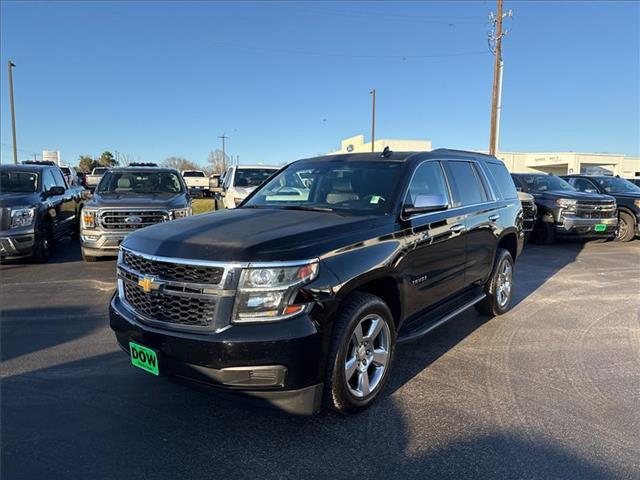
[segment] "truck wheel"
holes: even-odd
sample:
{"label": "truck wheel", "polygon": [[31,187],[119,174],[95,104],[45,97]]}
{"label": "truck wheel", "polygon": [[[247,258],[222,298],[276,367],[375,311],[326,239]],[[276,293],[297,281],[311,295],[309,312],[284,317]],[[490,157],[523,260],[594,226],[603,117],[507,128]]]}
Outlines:
{"label": "truck wheel", "polygon": [[356,292],[345,300],[335,320],[332,339],[329,352],[325,379],[324,402],[327,407],[342,413],[356,412],[370,406],[384,388],[389,378],[396,342],[396,332],[392,315],[386,303],[378,297],[372,294]]}
{"label": "truck wheel", "polygon": [[81,252],[83,261],[88,262],[95,262],[97,261],[97,257],[95,256],[86,255],[84,249],[82,249]]}
{"label": "truck wheel", "polygon": [[44,221],[40,229],[35,234],[33,257],[34,261],[41,263],[47,263],[50,259],[52,243],[53,243],[53,233],[52,226],[50,221]]}
{"label": "truck wheel", "polygon": [[509,308],[512,299],[514,263],[510,253],[505,249],[500,248],[497,252],[493,271],[485,286],[485,291],[486,297],[480,302],[476,304],[476,308],[480,313],[492,316],[497,316],[505,313]]}
{"label": "truck wheel", "polygon": [[625,212],[620,212],[619,217],[618,232],[615,240],[621,242],[627,242],[632,240],[635,236],[635,231],[636,227],[635,220],[632,215]]}
{"label": "truck wheel", "polygon": [[532,233],[531,241],[535,243],[546,245],[550,245],[554,243],[556,239],[556,236],[553,224],[553,217],[544,217],[537,222],[533,232]]}

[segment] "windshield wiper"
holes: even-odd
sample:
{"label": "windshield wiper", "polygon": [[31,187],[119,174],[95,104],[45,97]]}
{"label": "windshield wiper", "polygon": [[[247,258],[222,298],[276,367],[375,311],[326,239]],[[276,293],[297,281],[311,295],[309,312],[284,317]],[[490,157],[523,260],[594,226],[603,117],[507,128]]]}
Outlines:
{"label": "windshield wiper", "polygon": [[315,211],[322,212],[333,212],[334,210],[330,208],[324,207],[311,206],[297,205],[289,205],[291,206],[286,206],[276,207],[281,209],[290,210]]}

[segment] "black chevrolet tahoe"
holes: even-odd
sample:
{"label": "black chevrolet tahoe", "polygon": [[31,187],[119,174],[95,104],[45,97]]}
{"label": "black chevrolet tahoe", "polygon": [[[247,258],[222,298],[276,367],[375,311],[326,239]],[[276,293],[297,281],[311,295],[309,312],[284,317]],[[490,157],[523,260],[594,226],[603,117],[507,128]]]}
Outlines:
{"label": "black chevrolet tahoe", "polygon": [[238,207],[145,228],[130,235],[122,243],[117,266],[118,288],[110,303],[110,324],[122,349],[130,354],[132,364],[155,375],[170,374],[232,390],[292,413],[312,414],[324,406],[343,412],[354,412],[370,405],[380,394],[388,380],[397,344],[418,338],[472,306],[493,317],[508,310],[512,294],[514,263],[523,248],[522,209],[515,187],[504,164],[492,156],[450,150],[410,153],[383,152],[335,155],[297,161],[283,168],[247,197]]}
{"label": "black chevrolet tahoe", "polygon": [[513,181],[519,190],[533,195],[537,208],[537,221],[531,236],[533,242],[545,244],[553,244],[558,237],[591,238],[612,238],[616,236],[618,222],[616,201],[613,197],[594,193],[586,193],[578,191],[559,176],[541,174],[512,174]]}
{"label": "black chevrolet tahoe", "polygon": [[39,262],[48,261],[56,240],[67,235],[77,236],[79,232],[79,214],[84,200],[82,187],[68,186],[62,172],[55,164],[33,163],[28,164],[0,166],[0,259],[7,260],[30,257]]}
{"label": "black chevrolet tahoe", "polygon": [[590,193],[598,193],[610,195],[615,199],[618,207],[619,222],[616,240],[625,242],[633,240],[636,235],[640,235],[640,187],[627,180],[619,177],[606,176],[571,175],[562,177],[570,184],[579,191]]}

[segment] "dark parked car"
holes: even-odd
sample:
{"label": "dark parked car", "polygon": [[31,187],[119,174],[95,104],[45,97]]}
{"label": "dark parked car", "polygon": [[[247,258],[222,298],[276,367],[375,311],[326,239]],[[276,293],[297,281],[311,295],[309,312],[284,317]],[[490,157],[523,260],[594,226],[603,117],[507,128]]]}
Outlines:
{"label": "dark parked car", "polygon": [[[324,406],[345,412],[357,411],[373,403],[387,383],[397,343],[417,339],[472,306],[491,316],[508,311],[512,294],[514,263],[523,246],[522,211],[516,189],[503,163],[492,156],[440,149],[426,153],[394,153],[387,150],[382,155],[373,153],[337,155],[307,159],[289,165],[249,195],[239,207],[146,228],[125,238],[118,261],[118,289],[110,304],[110,321],[120,346],[131,355],[132,364],[156,375],[167,373],[237,391],[292,412],[310,414]],[[300,177],[307,179],[301,192]]]}
{"label": "dark parked car", "polygon": [[640,186],[640,178],[633,178],[629,179],[626,179],[630,182],[637,186]]}
{"label": "dark parked car", "polygon": [[37,261],[44,262],[48,261],[54,241],[65,235],[77,235],[79,231],[79,213],[82,207],[83,197],[81,187],[68,187],[59,167],[44,164],[30,164],[26,165],[0,165],[1,180],[0,189],[0,258],[9,259],[32,256]]}
{"label": "dark parked car", "polygon": [[612,238],[616,236],[618,220],[615,199],[610,196],[593,193],[579,192],[560,177],[544,174],[512,174],[515,185],[520,190],[533,195],[537,208],[537,221],[531,239],[536,242],[546,244],[551,244],[559,237],[596,238]]}
{"label": "dark parked car", "polygon": [[518,191],[518,197],[521,202],[523,210],[523,230],[525,233],[525,237],[527,240],[535,226],[537,218],[537,208],[534,197],[526,192]]}
{"label": "dark parked car", "polygon": [[609,195],[615,198],[618,208],[619,222],[618,227],[618,231],[616,239],[624,242],[633,240],[635,236],[640,234],[640,187],[620,177],[605,176],[571,175],[562,177],[564,179],[579,191],[590,193],[600,193]]}
{"label": "dark parked car", "polygon": [[82,212],[81,232],[82,258],[89,263],[100,257],[117,255],[120,244],[127,234],[147,226],[192,215],[191,201],[185,182],[177,170],[167,168],[142,166],[113,168],[104,173],[90,201],[87,202]]}

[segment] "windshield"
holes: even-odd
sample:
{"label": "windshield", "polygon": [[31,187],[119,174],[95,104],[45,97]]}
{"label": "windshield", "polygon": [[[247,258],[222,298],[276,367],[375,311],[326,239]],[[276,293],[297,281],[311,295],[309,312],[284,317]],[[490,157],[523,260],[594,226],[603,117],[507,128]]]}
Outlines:
{"label": "windshield", "polygon": [[70,175],[71,173],[69,167],[59,167],[65,176],[66,175]]}
{"label": "windshield", "polygon": [[593,178],[592,180],[599,184],[607,193],[640,193],[640,187],[624,179],[616,177],[599,177],[597,178]]}
{"label": "windshield", "polygon": [[336,211],[346,211],[352,213],[364,213],[383,214],[390,202],[399,179],[403,164],[385,161],[364,162],[344,161],[333,161],[329,162],[301,162],[293,164],[273,178],[241,207],[257,208],[264,207],[297,208],[313,210]]}
{"label": "windshield", "polygon": [[259,186],[267,179],[277,171],[276,169],[258,168],[240,168],[236,170],[234,183],[236,187],[255,187]]}
{"label": "windshield", "polygon": [[184,172],[183,173],[183,177],[205,177],[205,176],[204,172],[200,171],[186,171]]}
{"label": "windshield", "polygon": [[0,189],[0,193],[11,193],[22,192],[31,193],[37,191],[38,183],[38,174],[33,172],[17,171],[2,171],[1,174]]}
{"label": "windshield", "polygon": [[107,172],[102,178],[97,190],[100,193],[136,194],[147,193],[168,193],[175,194],[183,192],[182,185],[177,174],[170,172],[148,172]]}
{"label": "windshield", "polygon": [[108,169],[103,167],[98,167],[93,170],[93,174],[96,175],[102,175],[106,173]]}
{"label": "windshield", "polygon": [[559,177],[551,175],[519,175],[518,178],[523,181],[526,185],[527,190],[536,192],[555,191],[575,191],[575,188]]}

